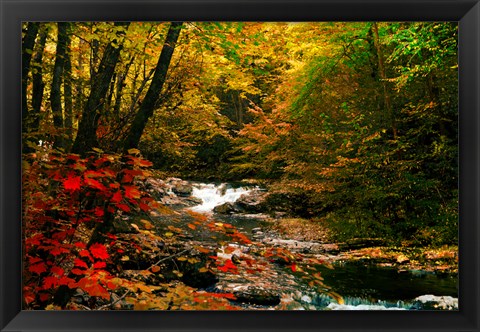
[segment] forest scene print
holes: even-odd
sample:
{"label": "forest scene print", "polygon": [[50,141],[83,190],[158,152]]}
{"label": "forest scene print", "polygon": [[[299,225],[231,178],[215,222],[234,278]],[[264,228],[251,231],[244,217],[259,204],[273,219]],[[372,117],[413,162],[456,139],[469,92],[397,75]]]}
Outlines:
{"label": "forest scene print", "polygon": [[22,303],[26,310],[458,310],[458,23],[451,22],[24,22],[22,26]]}

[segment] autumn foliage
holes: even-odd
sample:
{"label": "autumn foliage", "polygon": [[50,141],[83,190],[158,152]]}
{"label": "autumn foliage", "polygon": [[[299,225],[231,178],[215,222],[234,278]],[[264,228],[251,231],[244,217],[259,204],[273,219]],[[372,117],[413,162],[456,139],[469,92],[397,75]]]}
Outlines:
{"label": "autumn foliage", "polygon": [[124,156],[105,154],[99,151],[85,158],[72,154],[65,155],[58,153],[35,153],[24,159],[23,203],[24,213],[24,270],[25,274],[24,297],[26,306],[33,308],[43,307],[53,299],[60,286],[66,286],[71,289],[80,288],[90,295],[106,299],[110,298],[109,290],[114,290],[122,285],[122,281],[114,277],[106,267],[112,263],[111,257],[115,252],[120,253],[124,250],[116,246],[116,236],[106,232],[109,228],[102,227],[113,222],[114,218],[120,214],[134,210],[146,212],[151,209],[152,199],[138,188],[136,182],[149,174],[146,168],[151,165],[148,161],[133,155]]}

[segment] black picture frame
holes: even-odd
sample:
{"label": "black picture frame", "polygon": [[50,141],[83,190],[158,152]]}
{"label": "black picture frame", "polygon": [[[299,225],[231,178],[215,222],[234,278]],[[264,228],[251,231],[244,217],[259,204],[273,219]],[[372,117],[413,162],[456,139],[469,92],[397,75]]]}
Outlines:
{"label": "black picture frame", "polygon": [[[479,152],[480,112],[480,5],[477,0],[423,0],[419,1],[331,0],[196,0],[121,0],[117,1],[73,0],[0,0],[1,50],[0,170],[1,254],[0,287],[0,331],[230,331],[298,331],[302,330],[341,331],[479,331],[479,284],[479,205],[480,156]],[[401,312],[331,312],[294,312],[290,311],[274,312],[229,312],[225,311],[199,312],[125,312],[21,311],[21,122],[20,99],[21,21],[92,21],[170,21],[174,20],[191,21],[459,21],[459,78],[460,210],[459,247],[460,255],[459,290],[460,310],[452,312],[439,311]]]}

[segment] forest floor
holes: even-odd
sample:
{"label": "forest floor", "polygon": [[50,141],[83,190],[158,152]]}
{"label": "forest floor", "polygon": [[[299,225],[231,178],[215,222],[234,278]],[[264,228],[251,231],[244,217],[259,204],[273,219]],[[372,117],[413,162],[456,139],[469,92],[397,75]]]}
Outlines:
{"label": "forest floor", "polygon": [[375,245],[376,239],[358,239],[344,243],[338,243],[333,240],[330,230],[320,222],[299,218],[272,219],[271,230],[281,234],[286,238],[298,241],[305,241],[322,242],[325,250],[329,255],[329,261],[334,262],[357,261],[365,263],[369,263],[385,267],[393,267],[399,270],[421,270],[439,273],[458,273],[458,246],[427,247],[409,246],[399,246]]}

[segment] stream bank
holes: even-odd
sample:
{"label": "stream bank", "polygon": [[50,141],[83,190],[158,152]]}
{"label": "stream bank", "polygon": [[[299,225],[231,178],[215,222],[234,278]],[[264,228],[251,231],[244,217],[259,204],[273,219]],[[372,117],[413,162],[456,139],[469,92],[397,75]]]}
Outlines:
{"label": "stream bank", "polygon": [[[210,184],[192,183],[179,179],[153,180],[149,181],[151,193],[155,192],[159,201],[173,209],[174,218],[151,214],[160,227],[181,227],[189,234],[185,237],[190,247],[201,246],[215,252],[217,258],[230,263],[224,265],[208,283],[195,286],[213,293],[232,293],[235,297],[234,303],[245,309],[348,310],[367,310],[401,309],[412,310],[443,309],[454,310],[458,308],[457,276],[453,267],[457,259],[450,248],[443,251],[427,251],[409,250],[369,245],[378,244],[375,239],[367,241],[358,240],[350,243],[329,243],[327,234],[319,225],[303,219],[291,218],[281,213],[262,213],[262,189],[252,186],[237,187],[226,184]],[[272,248],[276,250],[288,250],[306,261],[310,259],[322,264],[307,265],[313,273],[318,273],[331,292],[340,296],[329,296],[312,288],[297,272],[291,262],[273,262],[261,255]],[[218,234],[213,236],[208,230],[192,229],[190,225],[192,212],[203,216],[217,225],[231,225],[252,242],[248,244],[233,241]],[[448,260],[448,268],[437,268]],[[422,254],[426,259],[422,261],[415,258]],[[426,266],[425,261],[436,262]]]}

